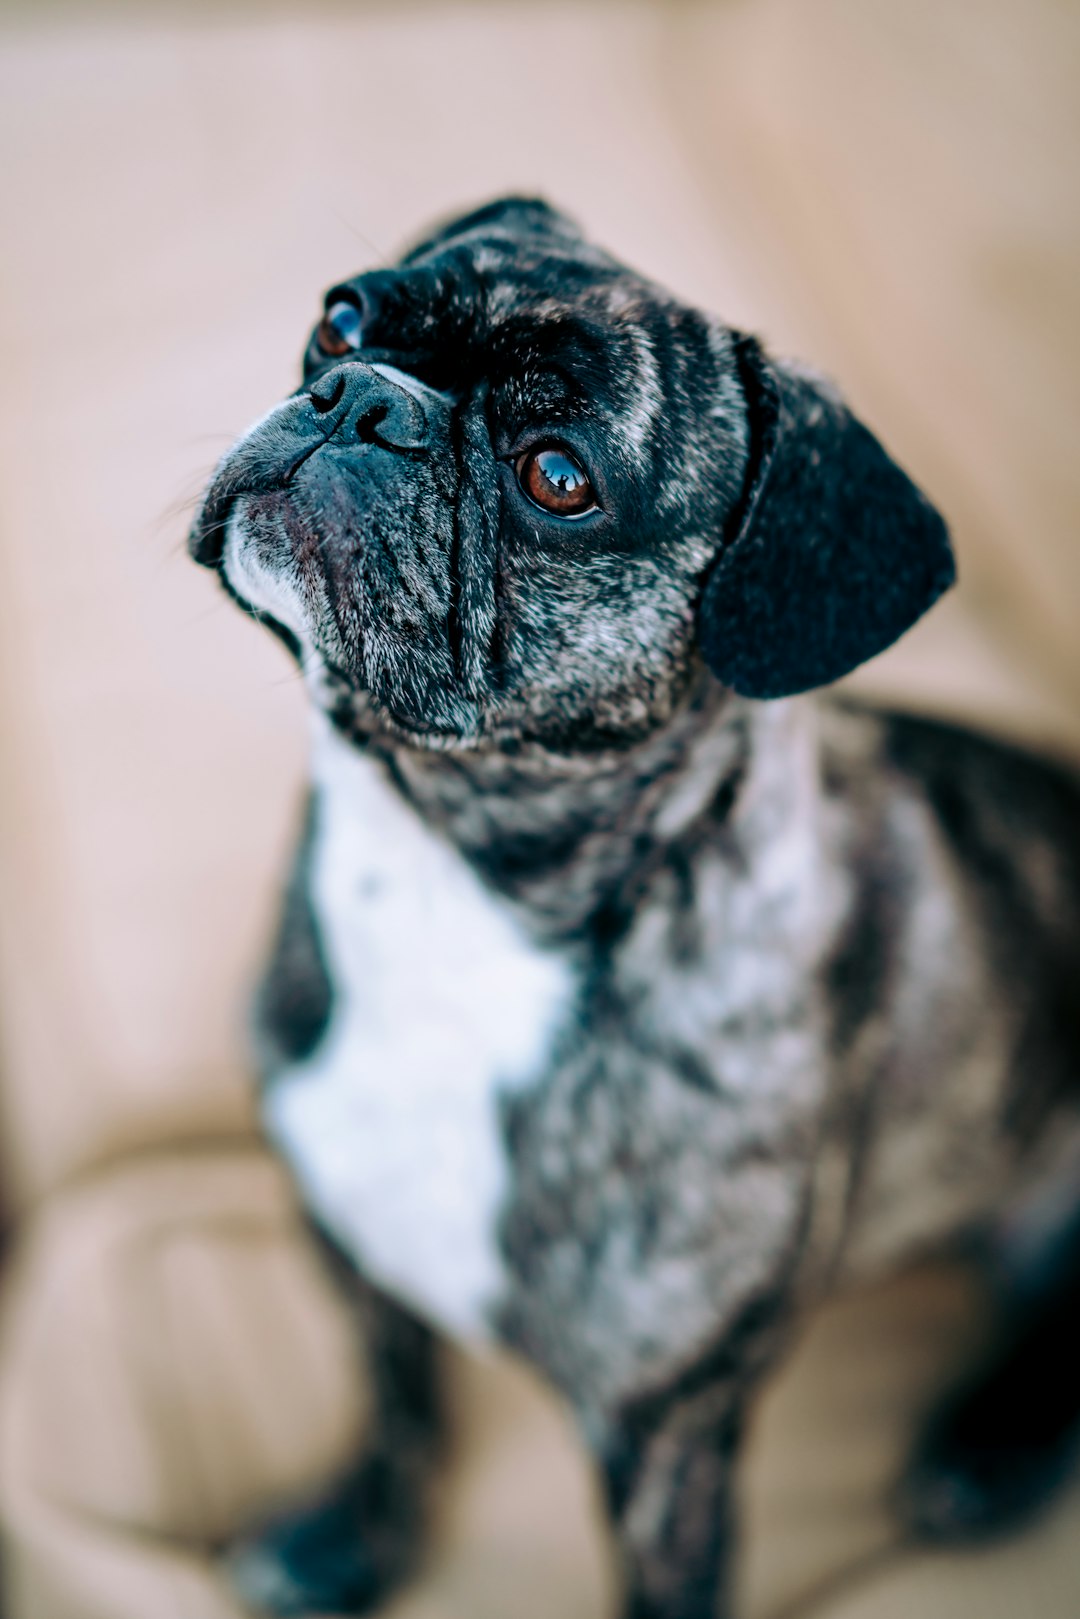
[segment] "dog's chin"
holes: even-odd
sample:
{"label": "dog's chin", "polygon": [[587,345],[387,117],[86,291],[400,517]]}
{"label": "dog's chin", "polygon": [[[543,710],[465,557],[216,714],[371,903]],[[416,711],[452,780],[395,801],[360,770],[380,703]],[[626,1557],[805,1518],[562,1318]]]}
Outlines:
{"label": "dog's chin", "polygon": [[477,716],[442,722],[412,714],[392,697],[377,697],[361,685],[335,671],[330,679],[318,678],[312,683],[314,700],[337,728],[357,741],[384,739],[404,743],[419,750],[443,752],[474,748],[483,742],[482,727]]}
{"label": "dog's chin", "polygon": [[[381,624],[363,626],[361,605],[357,601],[347,647],[328,609],[326,553],[286,491],[237,498],[227,519],[219,566],[223,583],[239,604],[281,640],[301,665],[314,702],[340,727],[359,738],[385,735],[420,748],[443,750],[475,744],[483,730],[480,706],[456,689],[446,670],[433,671],[420,652]],[[337,595],[344,595],[344,581],[337,580]]]}

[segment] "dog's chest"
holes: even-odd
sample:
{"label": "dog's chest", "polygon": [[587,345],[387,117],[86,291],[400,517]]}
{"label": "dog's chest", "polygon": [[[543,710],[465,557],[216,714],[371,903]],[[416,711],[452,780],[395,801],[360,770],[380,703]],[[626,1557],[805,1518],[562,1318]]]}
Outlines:
{"label": "dog's chest", "polygon": [[488,1312],[502,1289],[496,1222],[508,1188],[509,1167],[500,1126],[500,1096],[540,1077],[575,996],[573,975],[566,959],[540,950],[527,938],[510,909],[485,888],[456,850],[427,828],[372,761],[327,731],[316,747],[317,822],[310,869],[311,899],[334,998],[329,1027],[312,1057],[277,1076],[265,1099],[268,1129],[293,1164],[311,1207],[367,1275],[449,1332],[466,1339],[486,1336]]}

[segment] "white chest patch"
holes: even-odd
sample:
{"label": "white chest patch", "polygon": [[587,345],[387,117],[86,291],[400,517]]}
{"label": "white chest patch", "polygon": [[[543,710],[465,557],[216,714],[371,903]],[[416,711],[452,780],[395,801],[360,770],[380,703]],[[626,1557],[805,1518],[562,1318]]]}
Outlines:
{"label": "white chest patch", "polygon": [[276,1077],[265,1098],[269,1133],[293,1164],[311,1207],[368,1276],[452,1335],[472,1340],[488,1336],[487,1315],[502,1282],[495,1223],[507,1188],[508,1168],[500,1132],[498,1098],[540,1075],[557,1029],[571,1013],[575,987],[569,961],[529,942],[509,907],[488,891],[456,850],[426,827],[376,764],[319,722],[314,762],[319,807],[311,871],[312,900],[335,997],[330,1027],[312,1057]]}

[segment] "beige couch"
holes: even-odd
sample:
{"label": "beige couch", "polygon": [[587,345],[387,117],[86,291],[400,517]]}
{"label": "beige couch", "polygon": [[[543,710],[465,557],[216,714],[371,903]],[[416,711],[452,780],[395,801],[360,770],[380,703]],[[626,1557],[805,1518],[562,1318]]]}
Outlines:
{"label": "beige couch", "polygon": [[[282,653],[224,602],[183,556],[184,505],[229,437],[282,392],[322,285],[394,249],[427,216],[505,188],[544,190],[578,212],[604,240],[679,289],[832,369],[955,520],[965,588],[863,678],[865,685],[1069,747],[1079,740],[1077,423],[1079,223],[1074,193],[1077,14],[1051,0],[987,0],[978,8],[933,0],[749,0],[743,4],[592,4],[273,10],[6,10],[0,19],[2,423],[0,438],[0,714],[3,720],[0,948],[4,1191],[11,1233],[0,1346],[0,1498],[7,1613],[15,1619],[237,1619],[210,1554],[245,1517],[334,1467],[364,1426],[364,1377],[342,1310],[304,1241],[286,1178],[258,1141],[250,1100],[241,1009],[265,936],[303,774],[302,695]],[[888,1485],[927,1393],[976,1332],[977,1312],[961,1280],[939,1271],[831,1307],[762,1403],[747,1471],[746,1619],[1073,1619],[1080,1610],[1080,1492],[1021,1540],[979,1554],[927,1556],[904,1546],[886,1505]],[[402,1619],[593,1618],[611,1610],[611,1577],[587,1471],[563,1415],[520,1368],[447,1357],[458,1430],[429,1570],[392,1610]]]}

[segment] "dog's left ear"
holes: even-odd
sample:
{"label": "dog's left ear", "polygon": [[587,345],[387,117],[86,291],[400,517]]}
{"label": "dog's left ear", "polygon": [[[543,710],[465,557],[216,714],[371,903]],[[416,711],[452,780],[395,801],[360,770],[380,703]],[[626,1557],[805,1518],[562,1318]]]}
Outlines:
{"label": "dog's left ear", "polygon": [[928,609],[956,577],[947,528],[939,514],[827,384],[768,360],[753,338],[739,336],[736,346],[750,418],[752,463],[743,500],[705,586],[698,617],[698,638],[706,661],[723,684],[750,698],[776,698],[833,682],[890,645]]}

